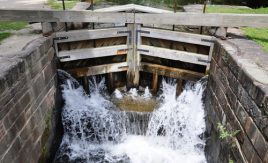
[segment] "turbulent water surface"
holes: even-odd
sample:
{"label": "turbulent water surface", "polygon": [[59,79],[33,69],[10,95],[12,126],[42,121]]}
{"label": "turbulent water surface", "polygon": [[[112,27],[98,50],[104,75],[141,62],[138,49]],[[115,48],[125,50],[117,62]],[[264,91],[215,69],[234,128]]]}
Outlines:
{"label": "turbulent water surface", "polygon": [[64,129],[64,136],[54,162],[68,163],[83,163],[100,162],[115,163],[119,162],[126,163],[202,163],[206,162],[204,151],[205,142],[202,138],[205,128],[204,113],[202,100],[203,87],[201,81],[193,85],[188,84],[185,89],[179,97],[175,99],[176,89],[175,82],[162,81],[162,93],[157,99],[160,103],[152,113],[140,112],[127,112],[121,111],[111,102],[111,98],[116,98],[121,99],[128,95],[134,99],[137,98],[146,100],[152,96],[147,88],[141,93],[134,89],[127,92],[122,92],[117,89],[111,97],[106,94],[104,80],[98,83],[94,80],[90,81],[90,96],[85,95],[83,89],[79,86],[75,80],[69,77],[62,86],[63,88],[63,96],[65,103],[62,114],[62,118]]}

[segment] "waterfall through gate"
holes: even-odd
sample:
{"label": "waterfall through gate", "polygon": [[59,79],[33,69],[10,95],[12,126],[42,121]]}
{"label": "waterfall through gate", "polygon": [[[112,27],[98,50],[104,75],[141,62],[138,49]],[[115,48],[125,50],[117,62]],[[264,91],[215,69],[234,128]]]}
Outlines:
{"label": "waterfall through gate", "polygon": [[119,162],[144,163],[177,163],[181,162],[188,163],[202,163],[206,162],[204,151],[205,143],[203,139],[203,134],[205,130],[204,110],[202,100],[202,96],[206,82],[198,82],[195,84],[187,84],[181,95],[175,99],[176,90],[176,86],[175,82],[162,80],[162,84],[161,95],[155,99],[160,103],[156,107],[153,112],[140,112],[122,111],[112,102],[114,97],[120,100],[126,97],[141,100],[149,100],[153,98],[148,89],[148,88],[141,92],[131,88],[130,92],[125,92],[117,90],[110,97],[106,92],[104,79],[99,82],[95,80],[90,80],[90,96],[86,95],[81,87],[76,80],[64,72],[59,71],[61,76],[67,76],[67,78],[62,86],[63,96],[65,103],[62,114],[62,120],[64,128],[64,134],[62,142],[55,159],[54,162],[71,163],[75,162],[82,163],[100,162],[115,163]]}

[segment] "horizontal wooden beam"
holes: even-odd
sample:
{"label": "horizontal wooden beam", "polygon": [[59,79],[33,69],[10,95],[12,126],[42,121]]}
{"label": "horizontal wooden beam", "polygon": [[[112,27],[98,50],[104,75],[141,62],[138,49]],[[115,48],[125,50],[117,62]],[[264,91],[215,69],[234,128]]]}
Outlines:
{"label": "horizontal wooden beam", "polygon": [[108,73],[117,72],[127,71],[128,67],[127,66],[127,62],[120,62],[122,63],[117,63],[101,65],[89,67],[81,68],[77,68],[69,70],[67,71],[76,77],[82,77],[86,76],[99,75]]}
{"label": "horizontal wooden beam", "polygon": [[159,14],[154,14],[146,13],[148,14],[140,13],[136,13],[135,16],[135,23],[146,24],[162,24],[179,25],[200,26],[214,26],[219,27],[217,26],[226,27],[268,27],[268,14],[218,14],[214,13],[214,14],[207,13],[203,14],[199,13],[184,13],[180,12],[182,13],[175,13],[169,14],[165,13]]}
{"label": "horizontal wooden beam", "polygon": [[121,12],[117,13],[111,12],[105,12],[81,11],[70,10],[66,11],[48,10],[29,10],[7,9],[0,9],[0,21],[17,21],[40,22],[85,22],[108,23],[127,23],[150,24],[166,24],[198,26],[205,26],[238,27],[268,27],[268,14],[217,14],[183,13],[184,12],[178,13],[131,13]]}
{"label": "horizontal wooden beam", "polygon": [[176,60],[189,63],[201,65],[207,65],[209,61],[207,55],[200,54],[187,52],[185,51],[172,50],[164,48],[149,46],[145,45],[141,45],[137,48],[141,50],[141,54],[149,56],[156,57],[173,60]]}
{"label": "horizontal wooden beam", "polygon": [[[56,39],[55,42],[58,43],[68,42],[79,41],[96,39],[107,38],[117,37],[126,36],[129,34],[121,31],[127,31],[127,28],[125,27],[120,27],[118,28],[99,29],[91,30],[74,30],[66,32],[57,32],[56,34],[56,38],[59,38],[58,40]],[[59,39],[61,38],[65,38],[63,39]]]}
{"label": "horizontal wooden beam", "polygon": [[138,5],[134,4],[129,4],[125,5],[115,6],[104,8],[102,8],[94,10],[96,12],[131,12],[135,11],[136,12],[153,13],[172,13],[172,11],[160,9],[151,7]]}
{"label": "horizontal wooden beam", "polygon": [[214,40],[214,38],[210,36],[195,34],[188,33],[182,32],[173,31],[165,30],[150,28],[142,28],[141,30],[147,32],[141,32],[141,36],[153,38],[155,38],[169,40],[180,42],[207,46],[211,46],[211,45]]}
{"label": "horizontal wooden beam", "polygon": [[134,23],[134,14],[132,13],[121,13],[99,12],[94,12],[87,10],[68,10],[64,11],[54,10],[29,10],[9,9],[1,9],[0,12],[0,21],[16,21],[37,22],[86,22],[107,23]]}
{"label": "horizontal wooden beam", "polygon": [[142,71],[146,72],[160,75],[173,78],[187,80],[193,81],[197,81],[205,75],[204,73],[195,72],[193,71],[176,68],[169,67],[155,64],[146,63],[142,62],[141,64],[140,71]]}
{"label": "horizontal wooden beam", "polygon": [[122,55],[127,53],[127,45],[118,45],[116,46],[112,46],[96,48],[92,48],[78,49],[67,51],[60,51],[58,55],[58,58],[59,56],[61,62],[71,61],[75,60],[86,59],[103,57],[119,55]]}

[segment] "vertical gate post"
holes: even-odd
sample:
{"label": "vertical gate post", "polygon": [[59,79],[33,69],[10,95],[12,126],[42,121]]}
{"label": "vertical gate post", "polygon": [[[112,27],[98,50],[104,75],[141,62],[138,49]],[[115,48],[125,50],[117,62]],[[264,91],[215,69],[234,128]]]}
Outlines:
{"label": "vertical gate post", "polygon": [[213,52],[214,48],[214,44],[216,43],[213,42],[210,47],[209,53],[208,60],[209,61],[206,68],[206,74],[208,74],[210,69],[210,64]]}
{"label": "vertical gate post", "polygon": [[107,79],[108,83],[107,81],[108,89],[108,90],[110,94],[113,93],[115,87],[114,86],[114,74],[112,73],[108,73],[107,75]]}
{"label": "vertical gate post", "polygon": [[183,80],[181,79],[177,79],[176,92],[176,97],[177,97],[182,93],[183,89]]}
{"label": "vertical gate post", "polygon": [[138,87],[139,83],[140,74],[139,73],[140,61],[141,59],[140,54],[138,50],[138,47],[141,43],[141,36],[138,30],[140,30],[141,26],[140,24],[128,24],[127,26],[129,31],[131,31],[128,37],[129,37],[127,40],[128,49],[127,58],[128,67],[127,76],[127,88],[129,89],[134,87]]}
{"label": "vertical gate post", "polygon": [[134,79],[135,74],[134,71],[134,59],[133,54],[134,56],[133,49],[133,38],[134,24],[127,24],[128,31],[130,31],[130,32],[127,39],[127,44],[128,48],[127,59],[128,68],[127,73],[127,88],[129,89],[133,87],[134,85],[133,81]]}
{"label": "vertical gate post", "polygon": [[158,89],[158,74],[157,73],[153,73],[152,83],[151,88],[152,86],[152,91],[155,95],[157,93]]}
{"label": "vertical gate post", "polygon": [[87,76],[83,76],[82,81],[83,87],[86,93],[89,94],[89,86],[88,77]]}

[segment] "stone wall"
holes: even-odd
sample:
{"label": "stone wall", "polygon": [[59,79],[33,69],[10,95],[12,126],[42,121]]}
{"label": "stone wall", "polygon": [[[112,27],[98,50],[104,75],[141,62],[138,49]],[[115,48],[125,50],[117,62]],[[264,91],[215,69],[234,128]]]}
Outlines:
{"label": "stone wall", "polygon": [[31,42],[21,51],[15,54],[0,54],[0,163],[14,163],[29,163],[38,162],[40,157],[44,160],[49,155],[49,151],[53,142],[53,127],[56,125],[52,122],[55,117],[53,113],[57,111],[57,105],[56,99],[60,97],[58,93],[57,83],[56,66],[54,58],[54,50],[52,46],[53,41],[52,37],[41,37]]}
{"label": "stone wall", "polygon": [[[263,51],[262,48],[252,41],[242,38],[234,38],[227,41],[218,40],[215,47],[212,59],[207,91],[206,98],[207,120],[207,129],[209,137],[208,137],[206,150],[208,162],[229,162],[232,160],[235,162],[263,163],[268,163],[268,76],[268,54]],[[224,139],[219,139],[220,133],[217,127],[219,123],[227,128],[226,129],[230,134],[239,129],[240,132],[234,136]]]}

